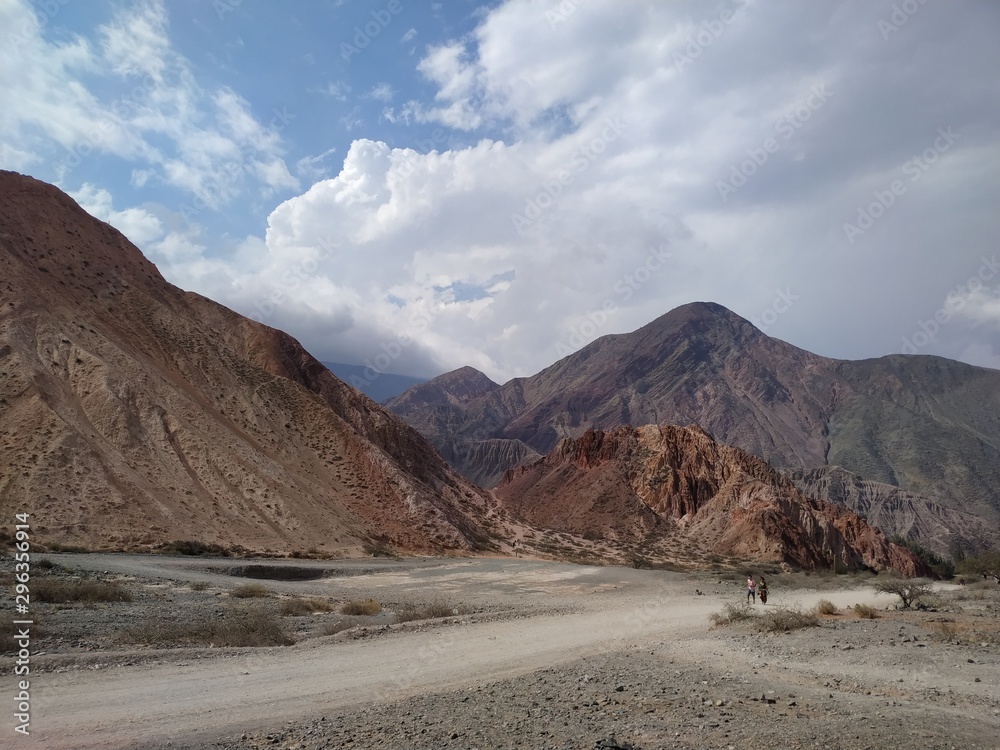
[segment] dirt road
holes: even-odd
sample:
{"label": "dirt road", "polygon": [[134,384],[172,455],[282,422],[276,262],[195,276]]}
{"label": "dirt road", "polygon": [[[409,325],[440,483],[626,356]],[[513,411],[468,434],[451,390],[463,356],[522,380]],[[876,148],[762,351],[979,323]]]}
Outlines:
{"label": "dirt road", "polygon": [[[233,734],[340,712],[360,706],[492,682],[593,655],[666,640],[677,641],[708,629],[708,615],[722,606],[717,596],[697,596],[689,579],[672,574],[518,561],[445,561],[406,569],[391,569],[339,579],[276,584],[303,593],[327,593],[332,585],[371,593],[413,591],[429,586],[456,596],[506,599],[522,608],[571,603],[575,611],[479,622],[457,616],[438,626],[378,632],[359,640],[337,640],[285,648],[244,651],[235,656],[195,658],[188,661],[41,674],[33,682],[32,741],[17,746],[72,750],[208,742]],[[871,590],[820,592],[803,591],[786,594],[781,603],[810,607],[822,597],[844,607],[856,602],[879,603]],[[178,577],[216,575],[203,567],[153,567],[154,561],[93,558],[89,564],[107,569],[121,564],[135,575],[146,564],[150,575]],[[733,590],[728,597],[735,602],[740,596]]]}

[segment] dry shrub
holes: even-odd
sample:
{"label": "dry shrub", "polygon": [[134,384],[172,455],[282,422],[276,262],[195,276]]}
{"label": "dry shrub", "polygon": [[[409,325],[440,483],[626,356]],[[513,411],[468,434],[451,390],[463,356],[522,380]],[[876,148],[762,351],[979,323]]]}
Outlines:
{"label": "dry shrub", "polygon": [[270,596],[271,592],[263,585],[259,583],[248,583],[240,586],[230,592],[230,595],[236,598],[262,598]]}
{"label": "dry shrub", "polygon": [[880,616],[877,610],[873,607],[863,604],[855,604],[853,608],[854,611],[857,616],[862,619],[876,619]]}
{"label": "dry shrub", "polygon": [[372,599],[354,600],[346,602],[340,607],[340,613],[346,615],[355,615],[372,616],[378,614],[382,608],[380,603]]}
{"label": "dry shrub", "polygon": [[456,610],[453,606],[442,600],[438,600],[424,605],[409,604],[405,605],[396,612],[396,623],[402,623],[412,621],[447,617],[456,614]]}
{"label": "dry shrub", "polygon": [[941,620],[932,624],[932,629],[946,640],[957,640],[958,632],[958,628],[956,624],[953,620]]}
{"label": "dry shrub", "polygon": [[279,610],[281,615],[290,616],[304,616],[320,612],[327,612],[332,611],[333,606],[329,601],[319,598],[310,598],[306,599],[298,598],[291,598],[282,601]]}
{"label": "dry shrub", "polygon": [[190,583],[190,588],[194,591],[199,592],[207,590],[209,588],[209,584],[205,581],[194,581]]}
{"label": "dry shrub", "polygon": [[833,603],[828,600],[822,599],[816,605],[815,609],[818,615],[834,615],[838,613],[838,608]]}
{"label": "dry shrub", "polygon": [[60,603],[83,602],[87,603],[110,602],[131,602],[133,597],[117,582],[105,582],[94,580],[64,580],[52,577],[42,576],[32,578],[30,585],[31,598],[38,602]]}
{"label": "dry shrub", "polygon": [[172,622],[157,618],[150,619],[140,625],[125,630],[123,638],[126,642],[162,646],[170,646],[182,644],[206,644],[222,647],[258,647],[280,645],[290,645],[293,641],[285,632],[274,613],[253,607],[233,607],[226,610],[222,615],[203,622]]}
{"label": "dry shrub", "polygon": [[727,625],[752,619],[756,617],[757,613],[748,603],[740,602],[739,604],[727,603],[722,612],[712,613],[708,618],[716,625]]}
{"label": "dry shrub", "polygon": [[816,613],[811,611],[803,611],[797,608],[778,607],[770,610],[756,621],[756,628],[762,632],[786,632],[807,627],[814,627],[819,625],[819,619]]}

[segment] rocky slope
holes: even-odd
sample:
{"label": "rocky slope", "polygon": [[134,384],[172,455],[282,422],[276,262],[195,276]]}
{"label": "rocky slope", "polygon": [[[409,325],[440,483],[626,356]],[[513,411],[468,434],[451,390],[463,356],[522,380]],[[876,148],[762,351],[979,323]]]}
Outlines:
{"label": "rocky slope", "polygon": [[[539,453],[549,452],[562,437],[578,437],[589,428],[606,429],[623,424],[699,424],[722,440],[788,470],[807,470],[835,464],[871,480],[898,486],[946,507],[983,516],[995,530],[1000,526],[1000,372],[935,357],[898,355],[857,362],[827,359],[765,335],[747,321],[715,303],[693,303],[674,310],[633,333],[604,336],[535,375],[496,386],[470,368],[446,374],[389,402],[389,406],[434,442],[458,455],[454,465],[468,476],[482,473],[468,452],[453,448],[495,438],[518,439]],[[487,486],[500,475],[484,478]]]}
{"label": "rocky slope", "polygon": [[650,547],[678,544],[690,553],[692,548],[737,559],[787,563],[805,568],[832,567],[835,561],[850,568],[894,569],[907,576],[929,572],[912,553],[887,541],[883,533],[843,507],[806,497],[786,478],[762,460],[742,450],[717,442],[700,427],[645,426],[620,427],[607,431],[589,430],[577,439],[565,438],[542,461],[509,471],[495,493],[506,507],[535,526],[597,538],[613,537],[620,544]]}
{"label": "rocky slope", "polygon": [[839,467],[825,467],[808,471],[791,472],[789,476],[798,489],[810,496],[845,506],[882,530],[888,535],[917,540],[924,546],[945,557],[952,557],[959,550],[981,552],[1000,545],[1000,532],[981,517],[942,506],[926,498],[891,485],[864,479]]}
{"label": "rocky slope", "polygon": [[242,317],[213,302],[171,286],[126,238],[107,224],[94,220],[58,189],[12,172],[0,172],[0,511],[8,524],[17,512],[29,512],[35,543],[128,549],[187,539],[260,551],[351,552],[373,539],[411,550],[435,551],[480,549],[493,544],[482,528],[494,511],[491,500],[455,473],[417,431],[340,381],[288,335]]}

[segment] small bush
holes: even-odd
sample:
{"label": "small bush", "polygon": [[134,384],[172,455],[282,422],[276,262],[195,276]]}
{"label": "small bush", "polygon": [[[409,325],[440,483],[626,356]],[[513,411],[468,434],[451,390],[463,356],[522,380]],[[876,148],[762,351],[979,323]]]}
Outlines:
{"label": "small bush", "polygon": [[431,603],[423,605],[408,604],[404,606],[396,612],[396,623],[402,623],[412,621],[448,617],[456,614],[456,609],[451,605],[443,601],[436,601]]}
{"label": "small bush", "polygon": [[764,632],[786,632],[807,627],[814,627],[819,625],[819,619],[815,612],[808,612],[795,608],[780,608],[769,609],[766,614],[757,620],[757,630]]}
{"label": "small bush", "polygon": [[873,607],[859,603],[854,605],[853,610],[858,617],[862,619],[877,619],[879,615],[878,611]]}
{"label": "small bush", "polygon": [[823,599],[818,602],[815,609],[818,615],[834,615],[838,613],[838,608],[833,603],[828,600]]}
{"label": "small bush", "polygon": [[723,611],[709,615],[709,619],[716,625],[727,625],[752,619],[757,616],[756,612],[748,603],[740,602],[739,604],[727,603],[724,607]]}
{"label": "small bush", "polygon": [[363,544],[363,550],[372,557],[383,557],[387,558],[398,559],[398,555],[391,545],[386,540],[380,539],[373,539]]}
{"label": "small bush", "polygon": [[200,592],[209,589],[209,584],[204,581],[194,581],[190,583],[190,588],[194,591]]}
{"label": "small bush", "polygon": [[133,597],[117,582],[104,582],[96,580],[64,580],[52,577],[43,576],[31,578],[31,599],[39,602],[62,603],[83,602],[87,603],[110,602],[131,602]]}
{"label": "small bush", "polygon": [[315,598],[304,599],[300,598],[294,598],[282,600],[279,610],[281,615],[288,616],[304,616],[319,612],[327,612],[332,611],[333,607],[331,603],[325,599]]}
{"label": "small bush", "polygon": [[230,592],[230,595],[236,598],[261,598],[270,596],[271,592],[263,585],[259,583],[248,583],[240,586]]}
{"label": "small bush", "polygon": [[[12,619],[0,619],[0,653],[18,653],[20,646],[15,639],[17,632],[22,626],[15,625]],[[31,635],[32,639],[39,639],[44,637],[45,633],[40,625],[40,621],[37,615],[34,615],[31,630]]]}
{"label": "small bush", "polygon": [[378,614],[382,608],[380,603],[372,599],[365,600],[356,600],[345,602],[340,609],[340,613],[346,615],[356,615],[372,616]]}

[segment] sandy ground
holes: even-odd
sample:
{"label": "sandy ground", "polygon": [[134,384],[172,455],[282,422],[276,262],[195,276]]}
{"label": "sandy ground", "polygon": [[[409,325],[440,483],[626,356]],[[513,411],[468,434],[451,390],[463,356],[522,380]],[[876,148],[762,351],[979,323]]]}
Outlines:
{"label": "sandy ground", "polygon": [[[690,690],[719,684],[707,700],[716,711],[739,703],[786,708],[788,694],[812,690],[819,700],[842,686],[875,717],[876,708],[903,713],[924,700],[937,707],[918,735],[896,734],[905,747],[950,747],[959,727],[965,738],[957,747],[1000,747],[1000,661],[995,643],[947,643],[933,639],[927,622],[889,614],[875,622],[839,617],[788,636],[761,636],[739,626],[713,630],[708,615],[742,599],[742,583],[712,576],[507,559],[425,560],[406,561],[290,562],[280,564],[323,568],[333,576],[307,581],[266,581],[273,593],[400,602],[443,598],[469,614],[413,624],[301,640],[295,646],[254,649],[190,649],[135,653],[40,654],[32,684],[32,736],[26,740],[5,728],[3,747],[61,749],[151,747],[571,747],[590,748],[617,725],[577,728],[568,719],[561,730],[571,744],[559,745],[551,727],[537,745],[516,741],[506,724],[525,713],[512,706],[508,717],[496,696],[482,699],[501,710],[489,721],[471,718],[468,696],[491,686],[508,685],[518,694],[517,682],[551,675],[555,707],[576,688],[574,675],[590,661],[594,674],[677,674],[678,680],[635,686],[636,710],[649,717],[645,700],[663,696],[667,683],[686,701],[659,707],[663,718],[674,708],[686,711]],[[51,556],[107,576],[125,576],[133,585],[184,586],[193,581],[231,588],[233,561],[133,556]],[[640,731],[640,721],[626,722],[636,747],[754,747],[767,736],[751,726],[721,732],[694,717],[701,734],[669,732],[667,726]],[[786,590],[773,579],[770,606],[811,607],[824,598],[842,610],[858,602],[885,608],[890,599],[867,588],[840,590]],[[388,731],[414,701],[438,701],[443,718],[442,741]],[[807,733],[820,739],[854,729],[850,712],[840,715],[834,710],[814,711],[817,722]],[[5,668],[1,693],[12,695],[13,678]],[[868,747],[867,729],[849,747]],[[760,703],[757,690],[781,697]],[[903,642],[903,627],[912,630],[916,640]],[[338,719],[341,729],[316,724]],[[884,663],[886,649],[900,655]],[[381,717],[374,731],[370,711]],[[481,737],[463,740],[476,727]],[[335,732],[347,733],[334,744]]]}

